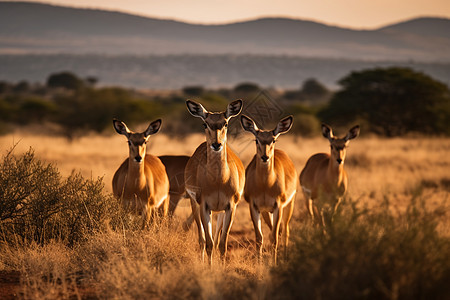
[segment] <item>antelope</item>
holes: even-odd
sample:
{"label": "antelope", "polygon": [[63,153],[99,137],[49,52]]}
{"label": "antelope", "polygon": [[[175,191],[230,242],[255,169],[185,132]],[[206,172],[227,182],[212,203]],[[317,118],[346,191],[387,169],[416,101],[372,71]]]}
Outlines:
{"label": "antelope", "polygon": [[262,254],[263,238],[261,227],[261,214],[271,230],[270,239],[272,243],[272,252],[274,265],[277,263],[277,254],[280,225],[283,222],[283,232],[286,257],[289,235],[289,222],[293,212],[295,196],[298,184],[297,173],[293,163],[285,152],[275,148],[275,143],[280,135],[289,131],[292,125],[293,117],[289,116],[281,120],[273,130],[260,130],[252,119],[242,114],[241,119],[241,124],[244,130],[250,132],[255,136],[256,146],[256,153],[246,169],[246,180],[244,192],[244,198],[249,203],[250,213],[255,232],[258,258],[259,260]]}
{"label": "antelope", "polygon": [[334,215],[342,198],[347,190],[347,174],[344,168],[344,162],[346,155],[346,151],[350,140],[355,138],[359,135],[360,129],[359,125],[352,127],[344,138],[339,138],[334,135],[331,127],[322,123],[322,135],[329,140],[331,148],[330,154],[324,153],[317,153],[310,157],[307,162],[300,175],[300,182],[306,202],[307,209],[313,221],[319,219],[319,223],[324,228],[328,227],[331,223]]}
{"label": "antelope", "polygon": [[[229,104],[225,112],[209,112],[202,105],[187,99],[186,104],[189,112],[195,117],[201,118],[204,123],[206,139],[195,151],[186,166],[185,175],[186,189],[191,201],[192,210],[197,226],[202,257],[204,261],[205,246],[210,266],[212,262],[212,252],[214,244],[218,245],[222,260],[226,256],[228,236],[234,217],[237,204],[242,196],[245,182],[244,167],[240,159],[227,145],[227,129],[229,120],[240,113],[243,104],[241,100],[237,100]],[[216,230],[217,241],[213,242],[211,216],[212,211],[225,213],[219,215]],[[220,242],[217,238],[221,230]]]}
{"label": "antelope", "polygon": [[[166,169],[167,175],[169,179],[170,185],[169,195],[170,197],[168,212],[169,216],[173,216],[175,210],[178,204],[181,199],[186,197],[185,181],[184,177],[185,169],[187,163],[191,156],[177,155],[165,155],[163,156],[159,156],[159,158],[164,165]],[[187,219],[183,224],[183,228],[187,231],[190,227],[194,220],[192,212]]]}
{"label": "antelope", "polygon": [[161,215],[166,217],[169,204],[169,180],[167,176],[165,167],[158,157],[146,153],[146,145],[150,135],[155,134],[159,131],[161,124],[161,120],[159,119],[151,123],[144,132],[138,133],[129,130],[125,123],[115,119],[113,119],[113,125],[116,131],[127,138],[129,149],[129,155],[115,172],[112,183],[114,195],[123,201],[124,206],[143,214],[143,228],[148,224],[150,217],[156,213],[156,209],[159,209]]}

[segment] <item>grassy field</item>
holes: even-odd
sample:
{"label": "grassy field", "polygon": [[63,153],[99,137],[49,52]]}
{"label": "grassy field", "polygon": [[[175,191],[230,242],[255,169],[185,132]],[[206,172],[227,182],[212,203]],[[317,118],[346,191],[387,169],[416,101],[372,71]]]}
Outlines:
{"label": "grassy field", "polygon": [[[162,224],[145,231],[105,229],[89,236],[86,240],[70,246],[54,241],[43,245],[32,243],[26,245],[2,242],[0,261],[0,292],[9,297],[32,299],[81,298],[135,299],[142,298],[205,299],[229,299],[244,298],[255,299],[276,298],[331,299],[354,298],[375,299],[440,298],[449,295],[444,283],[450,279],[449,254],[445,252],[450,249],[449,205],[450,189],[450,139],[421,137],[388,139],[373,137],[362,137],[351,141],[345,164],[349,179],[349,192],[335,230],[325,237],[305,218],[304,200],[301,194],[297,193],[295,213],[291,222],[293,228],[291,254],[277,266],[270,266],[269,254],[260,265],[254,258],[254,235],[246,201],[239,204],[229,240],[229,257],[225,265],[216,259],[211,269],[200,261],[196,234],[192,228],[188,233],[182,231],[180,224],[189,213],[188,201],[182,201],[177,209],[174,224]],[[86,178],[103,177],[105,194],[110,193],[112,176],[119,165],[129,154],[124,136],[88,136],[69,142],[63,138],[33,135],[23,131],[0,137],[0,153],[4,154],[15,145],[14,153],[18,155],[33,147],[37,159],[54,164],[64,177],[78,171]],[[287,152],[300,172],[309,156],[315,153],[329,151],[328,141],[323,138],[306,139],[287,135],[280,137],[277,147]],[[171,138],[157,133],[148,143],[149,152],[153,154],[191,155],[195,149],[204,139],[204,135],[192,135],[182,139]],[[246,166],[254,153],[255,148],[252,136],[244,134],[228,142]],[[416,282],[423,282],[423,277],[430,279],[415,293]],[[366,259],[355,259],[361,251],[365,251]],[[264,236],[269,234],[265,227]],[[401,254],[410,251],[411,255]]]}
{"label": "grassy field", "polygon": [[[399,138],[389,139],[372,137],[370,138],[361,138],[351,141],[345,165],[349,178],[349,196],[369,205],[379,202],[387,195],[395,197],[395,205],[403,205],[401,200],[420,188],[441,188],[443,195],[447,191],[450,183],[450,156],[450,138]],[[47,162],[55,164],[63,175],[68,176],[74,171],[79,172],[86,177],[103,177],[106,191],[111,192],[111,183],[113,175],[120,163],[129,155],[125,137],[119,135],[105,136],[96,135],[83,137],[72,142],[62,137],[37,136],[19,132],[0,137],[0,151],[4,152],[16,144],[16,153],[26,152],[31,146],[39,158]],[[321,137],[308,139],[286,135],[281,137],[277,143],[277,147],[285,151],[292,158],[299,174],[307,160],[312,154],[320,152],[329,152],[329,145],[327,140]],[[174,139],[160,134],[151,137],[147,150],[154,155],[191,155],[199,144],[204,141],[204,135],[190,135],[184,139]],[[248,134],[243,134],[237,139],[230,139],[229,144],[238,154],[246,167],[256,150],[252,136]],[[431,189],[435,195],[441,193]],[[439,195],[436,200],[446,198]]]}

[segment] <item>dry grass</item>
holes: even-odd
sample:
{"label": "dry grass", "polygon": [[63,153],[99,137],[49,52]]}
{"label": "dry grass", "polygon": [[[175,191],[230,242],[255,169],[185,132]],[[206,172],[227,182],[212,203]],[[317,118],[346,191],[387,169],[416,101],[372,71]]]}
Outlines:
{"label": "dry grass", "polygon": [[[348,196],[370,207],[379,204],[388,196],[394,208],[405,208],[411,196],[420,191],[427,197],[428,203],[435,205],[449,200],[450,184],[450,138],[400,138],[390,139],[371,137],[353,140],[347,153],[346,168],[349,178],[349,187]],[[110,193],[113,174],[128,154],[125,137],[116,134],[109,136],[89,135],[71,142],[64,138],[58,137],[29,135],[24,131],[0,137],[0,152],[4,152],[16,143],[16,153],[25,152],[32,146],[38,158],[48,162],[55,163],[63,176],[68,176],[74,171],[79,172],[86,178],[103,177],[106,191]],[[299,174],[310,155],[316,153],[329,151],[328,141],[321,137],[309,139],[286,135],[279,139],[277,147],[287,152],[293,161]],[[194,134],[182,139],[172,139],[160,133],[150,138],[147,151],[155,155],[191,155],[204,139],[203,134]],[[243,133],[238,139],[229,139],[230,146],[239,155],[245,166],[249,163],[255,151],[255,146],[251,135]],[[248,230],[252,227],[247,205],[244,201],[239,206],[233,230],[237,231]],[[304,207],[302,194],[297,192],[296,207],[296,217],[301,218]],[[189,214],[190,208],[188,201],[181,200],[177,215],[183,217]],[[145,126],[135,130],[143,130]]]}
{"label": "dry grass", "polygon": [[[224,266],[216,259],[215,268],[209,269],[200,260],[195,230],[181,232],[179,224],[189,213],[188,201],[182,201],[176,212],[175,224],[156,226],[144,232],[126,230],[122,232],[110,231],[94,235],[88,242],[69,248],[56,242],[43,246],[32,245],[26,248],[3,245],[0,257],[0,269],[21,271],[20,296],[27,299],[85,298],[134,299],[143,297],[189,299],[207,299],[264,298],[270,295],[269,287],[270,269],[266,264],[259,265],[254,258],[254,236],[247,205],[243,200],[239,205],[229,240],[229,258]],[[346,169],[349,176],[349,197],[357,202],[358,206],[377,207],[388,198],[393,210],[404,211],[411,198],[418,196],[430,207],[449,207],[450,183],[450,138],[419,138],[387,139],[371,137],[357,139],[351,142],[346,161]],[[25,152],[33,146],[36,157],[55,164],[63,176],[69,176],[74,170],[89,178],[104,177],[106,191],[110,193],[112,176],[128,153],[126,142],[123,136],[87,136],[69,143],[65,138],[31,135],[20,131],[0,138],[0,151],[2,155],[16,143],[15,153]],[[288,135],[280,137],[277,147],[287,152],[300,172],[309,156],[315,153],[329,151],[328,141],[323,138],[305,139]],[[156,155],[170,154],[190,155],[204,139],[203,135],[192,135],[177,141],[159,133],[150,139],[149,152]],[[243,134],[239,139],[229,140],[230,144],[246,165],[254,154],[255,146],[251,136]],[[304,228],[303,199],[298,193],[293,221],[294,228],[306,235],[312,228]],[[440,232],[448,236],[450,232],[448,221],[440,223]],[[269,234],[264,226],[264,235]]]}
{"label": "dry grass", "polygon": [[[346,169],[349,176],[349,196],[362,202],[371,205],[382,200],[386,194],[393,195],[401,202],[403,196],[415,192],[418,187],[435,188],[447,193],[450,189],[450,175],[448,171],[450,164],[450,138],[403,138],[389,139],[372,137],[370,138],[359,138],[351,142],[346,161]],[[73,171],[80,172],[86,178],[104,177],[106,191],[111,191],[111,183],[114,172],[128,154],[125,138],[119,135],[105,136],[94,135],[83,137],[72,142],[62,137],[36,136],[21,132],[0,137],[0,152],[4,152],[17,143],[16,149],[18,153],[27,151],[32,146],[38,158],[48,162],[55,163],[63,176],[69,176]],[[329,151],[328,141],[323,138],[306,139],[287,135],[280,138],[277,147],[287,152],[300,172],[308,158],[315,153]],[[191,155],[199,144],[204,141],[204,136],[200,134],[191,135],[183,139],[172,139],[162,134],[158,134],[150,138],[148,149],[153,155]],[[231,139],[229,142],[233,150],[237,152],[246,166],[256,151],[251,135],[243,134],[237,139]],[[446,193],[437,197],[442,198]],[[301,201],[302,197],[296,197]]]}

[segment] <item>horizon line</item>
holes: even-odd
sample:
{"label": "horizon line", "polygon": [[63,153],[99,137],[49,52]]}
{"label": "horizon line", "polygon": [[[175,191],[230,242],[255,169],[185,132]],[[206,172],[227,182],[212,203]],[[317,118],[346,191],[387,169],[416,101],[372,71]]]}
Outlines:
{"label": "horizon line", "polygon": [[100,11],[123,14],[150,19],[154,19],[164,21],[169,21],[187,24],[189,25],[206,26],[223,26],[250,22],[265,19],[283,19],[287,20],[311,22],[320,24],[331,27],[361,31],[377,30],[383,28],[417,19],[430,18],[443,19],[450,20],[450,17],[434,15],[418,15],[416,16],[403,18],[396,21],[392,21],[388,22],[383,25],[373,26],[352,26],[339,24],[311,18],[304,18],[286,15],[264,15],[228,21],[218,22],[207,22],[193,21],[180,18],[175,18],[149,15],[131,11],[119,9],[99,7],[100,6],[81,6],[65,4],[58,4],[51,1],[46,2],[42,1],[10,0],[8,1],[0,1],[4,3],[21,3],[41,5],[46,5],[50,6],[83,10]]}

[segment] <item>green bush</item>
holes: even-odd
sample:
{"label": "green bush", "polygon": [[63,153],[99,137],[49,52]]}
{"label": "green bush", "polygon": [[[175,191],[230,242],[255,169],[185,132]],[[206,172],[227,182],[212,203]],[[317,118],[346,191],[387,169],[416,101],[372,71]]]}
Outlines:
{"label": "green bush", "polygon": [[102,179],[92,180],[86,180],[79,174],[73,174],[66,179],[62,178],[57,170],[53,165],[44,163],[36,159],[31,149],[22,155],[17,156],[13,154],[13,150],[9,151],[3,158],[0,164],[0,224],[3,240],[9,243],[25,243],[36,242],[40,244],[45,244],[52,240],[60,240],[66,244],[71,245],[86,237],[91,233],[101,230],[107,222],[114,227],[121,223],[123,214],[119,201],[104,193]]}
{"label": "green bush", "polygon": [[395,216],[387,203],[378,209],[359,209],[352,201],[344,203],[334,222],[325,235],[319,228],[303,227],[293,234],[293,246],[290,251],[289,259],[273,269],[272,274],[274,280],[273,297],[283,299],[446,299],[450,293],[450,238],[438,232],[438,223],[445,218],[439,210],[429,211],[424,204],[413,199],[406,212]]}

